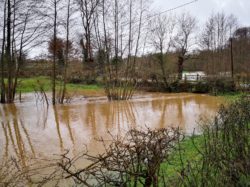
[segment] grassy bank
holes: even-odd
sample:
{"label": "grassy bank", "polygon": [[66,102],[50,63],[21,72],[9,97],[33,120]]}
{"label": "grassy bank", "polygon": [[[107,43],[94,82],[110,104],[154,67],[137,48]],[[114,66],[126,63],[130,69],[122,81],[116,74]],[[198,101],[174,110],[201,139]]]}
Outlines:
{"label": "grassy bank", "polygon": [[247,95],[246,93],[240,92],[228,92],[230,93],[219,94],[218,96],[222,97],[227,101],[230,103],[234,102]]}
{"label": "grassy bank", "polygon": [[[45,90],[43,91],[51,91],[51,82],[50,77],[42,76],[37,76],[39,77],[26,78],[22,78],[18,79],[18,80],[17,92],[19,92],[25,93],[34,92],[34,90],[39,90],[40,86],[41,87]],[[78,83],[68,83],[67,86],[67,91],[72,93],[73,92],[84,92],[88,91],[93,93],[97,92],[104,93],[104,90],[102,85],[98,84],[90,84],[90,85]],[[225,98],[226,100],[231,101],[235,100],[239,98],[244,94],[240,92],[226,92],[222,94],[218,94],[218,96],[221,96]],[[59,82],[61,81],[56,81],[57,90],[58,89],[59,89],[61,83]],[[179,91],[175,91],[178,92],[179,94]]]}
{"label": "grassy bank", "polygon": [[[45,90],[43,91],[51,91],[51,81],[49,77],[39,76],[41,77],[27,78],[23,78],[19,79],[18,87],[17,88],[17,92],[27,93],[32,92],[36,91],[34,90],[39,90],[40,86],[41,87]],[[103,90],[102,86],[100,85],[92,85],[74,84],[70,83],[68,84],[67,85],[67,91],[72,92],[82,92],[86,91],[95,92],[102,92]],[[58,80],[56,83],[57,89],[60,87],[60,83]]]}
{"label": "grassy bank", "polygon": [[167,162],[162,164],[161,167],[162,172],[164,172],[164,175],[170,177],[170,178],[175,177],[176,177],[176,172],[181,170],[184,166],[190,162],[195,162],[201,159],[201,158],[197,149],[197,148],[201,148],[203,141],[203,139],[201,135],[196,136],[183,138],[185,139],[181,141],[176,149],[170,156]]}

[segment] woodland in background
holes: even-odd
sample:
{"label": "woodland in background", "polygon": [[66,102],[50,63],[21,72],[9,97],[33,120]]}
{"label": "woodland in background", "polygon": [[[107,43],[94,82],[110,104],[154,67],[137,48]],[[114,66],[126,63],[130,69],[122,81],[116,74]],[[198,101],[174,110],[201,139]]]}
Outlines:
{"label": "woodland in background", "polygon": [[[51,77],[52,104],[64,103],[67,92],[66,83],[84,83],[91,84],[99,82],[104,86],[105,92],[109,100],[122,100],[130,99],[138,86],[143,87],[143,83],[149,83],[165,91],[175,91],[173,84],[178,86],[182,79],[182,71],[204,71],[209,78],[222,77],[228,80],[236,80],[240,83],[244,80],[249,80],[250,65],[249,61],[250,39],[250,28],[240,26],[235,16],[222,13],[212,14],[204,25],[198,30],[198,20],[189,13],[183,13],[179,15],[175,15],[171,12],[164,14],[150,11],[150,3],[146,0],[128,0],[124,1],[112,0],[45,0],[41,1],[29,0],[24,1],[18,0],[1,0],[0,28],[1,32],[1,90],[1,103],[14,103],[19,77],[29,77],[41,75]],[[34,48],[44,52],[32,59],[29,56],[35,53]],[[55,85],[57,81],[61,82],[59,88]]]}

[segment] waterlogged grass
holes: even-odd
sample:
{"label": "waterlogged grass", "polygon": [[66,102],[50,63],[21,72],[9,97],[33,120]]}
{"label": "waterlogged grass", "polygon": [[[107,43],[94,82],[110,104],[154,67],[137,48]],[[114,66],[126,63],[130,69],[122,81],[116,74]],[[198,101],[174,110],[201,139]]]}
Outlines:
{"label": "waterlogged grass", "polygon": [[[45,77],[41,76],[40,77],[28,78],[22,78],[18,80],[17,92],[27,93],[32,92],[36,91],[34,90],[39,90],[41,85],[45,92],[50,91],[51,91],[51,85],[52,85],[51,81],[49,77]],[[99,85],[92,85],[74,84],[67,84],[67,91],[72,92],[88,91],[101,91],[102,89],[103,88]],[[60,89],[59,88],[61,84],[59,81],[56,81],[56,89]]]}

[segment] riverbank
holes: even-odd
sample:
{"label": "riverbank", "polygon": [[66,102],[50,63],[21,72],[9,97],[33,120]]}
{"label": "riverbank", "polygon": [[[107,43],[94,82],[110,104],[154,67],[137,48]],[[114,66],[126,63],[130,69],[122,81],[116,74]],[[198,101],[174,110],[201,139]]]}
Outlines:
{"label": "riverbank", "polygon": [[[30,92],[40,91],[42,88],[44,92],[49,92],[52,90],[51,85],[51,81],[49,77],[41,76],[37,77],[29,78],[20,78],[19,81],[17,88],[17,93],[19,94],[32,93]],[[104,96],[105,94],[104,90],[102,85],[96,84],[91,85],[81,84],[77,84],[69,83],[66,85],[66,89],[69,96],[81,95],[90,96]],[[58,81],[56,81],[56,89],[59,89],[61,85],[62,84]]]}
{"label": "riverbank", "polygon": [[[34,90],[38,90],[42,87],[43,91],[47,92],[51,91],[51,81],[49,77],[43,76],[37,76],[39,77],[27,78],[20,78],[18,84],[17,89],[17,93],[28,93],[36,91]],[[101,83],[86,85],[88,84],[72,83],[68,83],[67,86],[67,91],[70,93],[81,94],[85,94],[89,96],[93,93],[93,96],[104,96],[105,94],[104,87]],[[169,93],[178,93],[182,92],[195,93],[199,94],[200,93],[206,93],[210,94],[205,89],[202,91],[200,84],[197,84],[195,89],[191,90],[179,89],[176,88],[179,87],[181,88],[184,87],[190,88],[190,86],[184,86],[182,84],[178,85],[175,85],[176,89]],[[222,96],[229,100],[233,100],[243,95],[243,93],[241,92],[225,92],[223,93],[218,93],[215,95]],[[60,81],[57,81],[56,84],[57,89],[59,89],[60,85]],[[147,89],[143,89],[143,85],[138,89],[142,91],[147,91]],[[154,91],[149,89],[149,92],[153,92],[157,91],[156,87]]]}
{"label": "riverbank", "polygon": [[[43,86],[45,92],[46,91],[50,91],[51,89],[51,81],[49,77],[41,76],[37,77],[29,78],[21,78],[19,79],[19,83],[17,89],[17,91],[21,91],[23,93],[33,92],[34,90],[40,86]],[[68,91],[75,91],[90,90],[94,90],[99,91],[103,89],[103,87],[102,86],[97,84],[93,85],[89,85],[79,84],[68,83],[67,86]],[[59,87],[61,82],[57,81],[56,84],[57,87]]]}

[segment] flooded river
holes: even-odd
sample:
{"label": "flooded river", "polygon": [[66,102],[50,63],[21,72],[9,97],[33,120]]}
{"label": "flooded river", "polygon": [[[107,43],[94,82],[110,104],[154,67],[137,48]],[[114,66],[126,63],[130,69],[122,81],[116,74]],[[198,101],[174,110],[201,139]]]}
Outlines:
{"label": "flooded river", "polygon": [[197,124],[202,117],[208,118],[214,115],[222,102],[221,98],[206,95],[184,94],[156,94],[144,94],[136,97],[130,101],[108,102],[104,97],[88,98],[79,98],[69,104],[47,107],[39,102],[36,103],[31,95],[26,97],[23,102],[10,105],[0,105],[0,158],[16,157],[22,160],[23,164],[26,165],[26,158],[48,158],[53,155],[62,153],[69,149],[73,156],[78,154],[86,144],[90,152],[97,153],[101,152],[102,148],[96,141],[96,138],[102,137],[108,139],[107,132],[109,131],[113,134],[124,134],[129,128],[152,128],[179,127],[186,133],[191,134],[195,128],[199,129]]}

